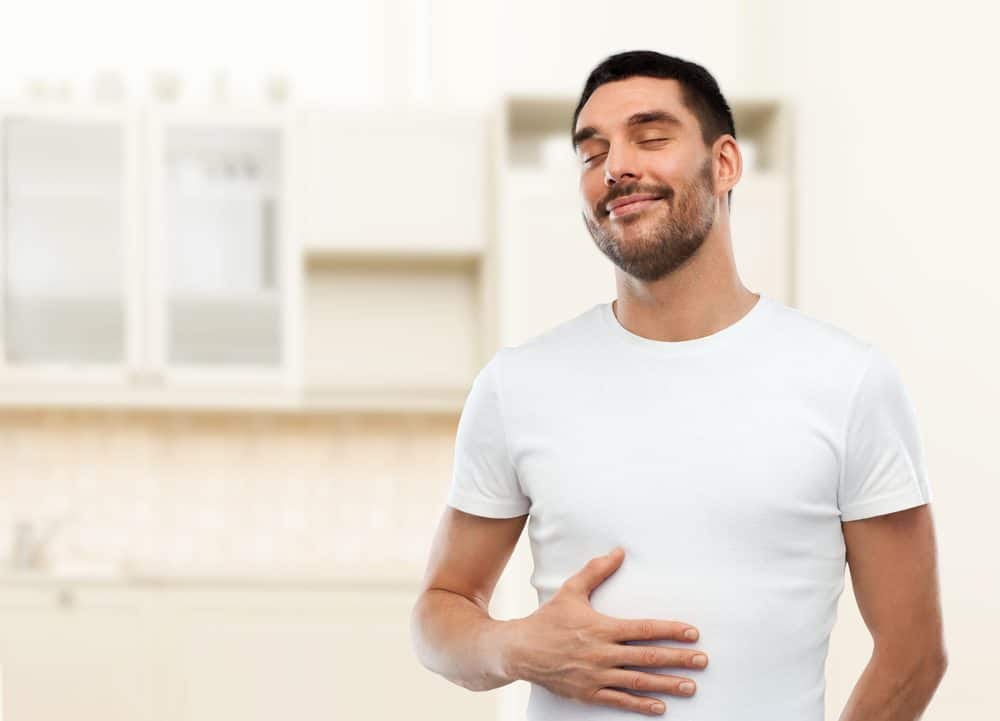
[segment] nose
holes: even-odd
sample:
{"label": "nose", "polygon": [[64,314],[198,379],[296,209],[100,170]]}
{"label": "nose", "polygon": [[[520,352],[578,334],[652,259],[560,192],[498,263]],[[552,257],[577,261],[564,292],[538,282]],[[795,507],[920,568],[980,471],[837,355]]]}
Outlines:
{"label": "nose", "polygon": [[610,147],[605,158],[604,183],[608,188],[627,179],[638,180],[641,175],[635,155],[630,149],[628,143]]}

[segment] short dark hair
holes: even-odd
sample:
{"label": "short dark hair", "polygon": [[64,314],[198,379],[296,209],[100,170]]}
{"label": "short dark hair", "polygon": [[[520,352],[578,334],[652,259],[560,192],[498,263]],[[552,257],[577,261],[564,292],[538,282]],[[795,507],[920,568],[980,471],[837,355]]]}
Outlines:
{"label": "short dark hair", "polygon": [[[727,134],[736,137],[732,112],[715,79],[704,67],[691,61],[649,50],[636,50],[618,53],[607,57],[591,71],[584,86],[581,97],[574,112],[570,132],[574,133],[580,111],[594,91],[603,84],[636,76],[645,76],[677,80],[681,86],[683,103],[698,118],[703,142],[709,147],[720,135]],[[732,189],[728,195],[731,202]]]}

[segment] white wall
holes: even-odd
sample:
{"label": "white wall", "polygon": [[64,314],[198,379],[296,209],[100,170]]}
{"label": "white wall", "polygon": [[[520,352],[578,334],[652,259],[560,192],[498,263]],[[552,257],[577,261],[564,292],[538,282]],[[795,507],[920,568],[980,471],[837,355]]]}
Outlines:
{"label": "white wall", "polygon": [[[1000,496],[1000,459],[992,452],[1000,403],[1000,291],[996,284],[1000,245],[994,212],[1000,154],[993,129],[1000,108],[994,75],[1000,60],[994,33],[1000,16],[993,6],[964,1],[941,4],[846,1],[833,4],[772,0],[765,5],[774,22],[771,80],[798,103],[799,240],[800,307],[880,345],[897,362],[918,414],[932,490],[939,544],[946,634],[951,660],[949,671],[928,712],[927,719],[982,717],[988,705],[992,679],[988,654],[1000,641],[1000,566],[995,515]],[[841,624],[832,643],[831,664],[860,671],[859,654],[870,645],[852,602],[841,605]],[[843,694],[847,674],[838,674],[834,695]]]}

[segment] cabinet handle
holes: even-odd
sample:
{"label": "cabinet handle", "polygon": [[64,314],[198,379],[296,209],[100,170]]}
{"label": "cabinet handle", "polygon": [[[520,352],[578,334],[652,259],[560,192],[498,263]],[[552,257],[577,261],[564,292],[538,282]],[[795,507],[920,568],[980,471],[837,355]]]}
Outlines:
{"label": "cabinet handle", "polygon": [[64,609],[73,607],[75,604],[75,595],[71,589],[64,588],[59,590],[57,597],[57,601],[59,606]]}

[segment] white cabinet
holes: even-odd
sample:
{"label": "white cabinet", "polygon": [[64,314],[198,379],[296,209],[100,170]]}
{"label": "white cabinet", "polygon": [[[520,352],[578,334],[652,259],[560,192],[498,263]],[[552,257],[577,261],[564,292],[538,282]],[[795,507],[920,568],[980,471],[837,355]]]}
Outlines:
{"label": "white cabinet", "polygon": [[80,109],[71,113],[40,107],[10,107],[0,110],[0,327],[0,373],[4,381],[18,383],[38,378],[49,380],[93,378],[124,382],[126,369],[139,361],[140,286],[136,283],[141,266],[138,166],[137,115],[132,110]]}
{"label": "white cabinet", "polygon": [[148,263],[150,366],[163,375],[167,384],[207,384],[215,388],[234,382],[276,386],[296,384],[299,254],[293,229],[294,139],[292,115],[278,112],[191,111],[171,109],[150,113],[147,129],[149,160]]}
{"label": "white cabinet", "polygon": [[307,265],[304,279],[303,384],[305,403],[348,409],[460,410],[474,374],[493,351],[491,271],[495,246],[491,154],[492,118],[484,111],[394,107],[381,109],[316,109],[303,111],[301,148],[303,168],[302,236]]}
{"label": "white cabinet", "polygon": [[793,197],[792,126],[789,108],[782,103],[770,100],[744,99],[733,103],[737,140],[743,159],[743,175],[732,191],[731,228],[734,257],[741,279],[750,290],[762,292],[793,307],[797,302],[797,279],[795,274],[796,242],[793,220]]}
{"label": "white cabinet", "polygon": [[488,224],[489,165],[486,115],[476,110],[394,109],[312,110],[303,115],[304,190],[306,194],[303,232],[307,250],[439,251],[457,253],[479,252],[486,243]]}
{"label": "white cabinet", "polygon": [[0,598],[0,670],[3,691],[0,717],[7,719],[31,719],[35,721],[64,721],[68,719],[111,721],[151,721],[155,720],[154,668],[147,637],[149,625],[145,616],[149,609],[141,592],[107,588],[4,588]]}
{"label": "white cabinet", "polygon": [[360,588],[348,590],[311,590],[173,589],[162,598],[164,620],[170,630],[165,652],[164,694],[167,704],[163,711],[163,721],[218,721],[224,719],[247,721],[271,721],[277,718],[318,719],[394,719],[402,715],[412,719],[487,718],[495,715],[496,698],[467,691],[428,671],[415,659],[409,629],[409,614],[415,599],[414,591]]}
{"label": "white cabinet", "polygon": [[472,378],[481,363],[488,338],[481,325],[485,312],[479,264],[471,261],[426,260],[414,257],[393,262],[386,258],[367,261],[325,258],[308,264],[306,291],[304,382],[308,398],[345,403],[406,409],[460,409]]}
{"label": "white cabinet", "polygon": [[157,106],[85,107],[34,104],[0,107],[0,357],[0,402],[44,402],[47,394],[57,401],[128,402],[139,397],[169,405],[174,393],[294,389],[298,379],[299,250],[294,241],[292,198],[296,177],[291,113],[270,110],[182,109]]}
{"label": "white cabinet", "polygon": [[[615,293],[614,275],[611,264],[596,246],[581,217],[582,207],[575,169],[556,166],[548,169],[509,168],[502,178],[500,231],[503,242],[500,248],[500,295],[502,299],[501,332],[504,344],[520,343],[581,312],[594,303],[613,298]],[[554,272],[557,277],[558,292],[553,292]]]}
{"label": "white cabinet", "polygon": [[1,719],[44,721],[271,721],[275,719],[397,719],[402,713],[415,721],[497,717],[498,694],[473,693],[425,669],[414,654],[409,626],[411,610],[416,599],[416,584],[296,587],[281,585],[171,584],[149,587],[113,584],[55,587],[5,586],[0,594],[0,670],[3,685]]}
{"label": "white cabinet", "polygon": [[783,302],[789,302],[794,284],[792,269],[793,249],[791,242],[791,216],[788,211],[789,179],[785,174],[772,171],[758,171],[745,168],[740,181],[733,190],[731,213],[731,227],[734,258],[741,279],[750,290],[762,292]]}
{"label": "white cabinet", "polygon": [[0,405],[101,405],[299,409],[459,409],[475,371],[493,350],[495,251],[490,115],[484,111],[419,108],[323,109],[201,108],[156,104],[88,108],[32,104],[0,108],[0,177],[8,182],[0,201]]}

